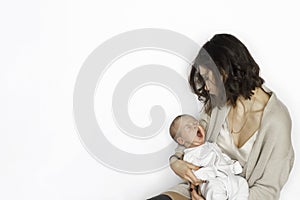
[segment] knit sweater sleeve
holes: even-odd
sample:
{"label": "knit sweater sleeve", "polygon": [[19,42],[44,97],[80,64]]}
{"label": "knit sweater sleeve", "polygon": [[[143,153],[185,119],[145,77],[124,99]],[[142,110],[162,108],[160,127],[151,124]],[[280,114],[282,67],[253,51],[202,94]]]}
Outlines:
{"label": "knit sweater sleeve", "polygon": [[263,126],[261,131],[264,132],[265,136],[261,144],[260,152],[258,154],[257,164],[255,166],[252,176],[249,180],[250,181],[249,196],[249,200],[255,200],[259,199],[270,200],[279,199],[281,190],[284,185],[287,181],[293,165],[294,161],[294,152],[291,141],[291,120],[286,108],[282,104],[277,107],[276,111],[272,110],[269,114],[273,117],[268,117],[265,122],[267,125]]}

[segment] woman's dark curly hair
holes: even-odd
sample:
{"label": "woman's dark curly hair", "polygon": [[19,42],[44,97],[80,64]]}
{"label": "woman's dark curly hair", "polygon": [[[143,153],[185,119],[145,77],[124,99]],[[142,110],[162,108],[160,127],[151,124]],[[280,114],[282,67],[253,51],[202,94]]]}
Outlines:
{"label": "woman's dark curly hair", "polygon": [[[261,87],[264,81],[259,74],[260,69],[257,63],[256,63],[246,47],[242,42],[235,37],[229,34],[216,34],[210,41],[206,42],[200,50],[193,63],[189,78],[189,83],[193,91],[198,97],[200,101],[204,102],[206,112],[210,113],[215,106],[223,106],[227,101],[231,106],[236,106],[236,101],[239,96],[242,96],[247,99],[250,99],[253,94],[253,90],[257,87]],[[205,79],[200,75],[199,66],[204,67],[212,71],[214,76],[217,77],[216,85],[218,89],[223,87],[225,95],[220,95],[214,99],[205,88]]]}

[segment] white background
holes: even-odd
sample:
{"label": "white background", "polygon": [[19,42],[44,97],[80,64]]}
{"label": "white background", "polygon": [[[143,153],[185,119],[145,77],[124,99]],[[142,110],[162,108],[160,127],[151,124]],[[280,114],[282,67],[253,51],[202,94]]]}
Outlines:
{"label": "white background", "polygon": [[292,138],[296,156],[295,164],[288,182],[283,189],[281,199],[299,199],[300,191],[297,186],[300,182],[299,162],[297,158],[299,154],[299,127],[300,110],[298,101],[300,97],[298,86],[300,82],[298,77],[300,36],[299,23],[299,11],[296,1],[249,1],[245,3],[241,1],[202,1],[198,0],[184,1],[168,0],[160,1],[156,0],[148,1],[135,0],[87,1],[56,0],[48,1],[12,1],[0,2],[0,20],[1,24],[0,51],[1,55],[0,64],[1,69],[0,78],[0,122],[0,199],[11,200],[23,199],[66,200],[126,199],[131,200],[144,199],[165,190],[179,180],[169,168],[154,173],[141,175],[124,174],[105,167],[95,160],[83,147],[77,134],[72,111],[72,98],[75,81],[82,64],[88,55],[103,42],[118,34],[138,28],[159,28],[172,30],[185,35],[201,45],[216,33],[232,33],[244,42],[261,68],[262,75],[266,81],[266,85],[273,90],[289,109],[293,122]]}

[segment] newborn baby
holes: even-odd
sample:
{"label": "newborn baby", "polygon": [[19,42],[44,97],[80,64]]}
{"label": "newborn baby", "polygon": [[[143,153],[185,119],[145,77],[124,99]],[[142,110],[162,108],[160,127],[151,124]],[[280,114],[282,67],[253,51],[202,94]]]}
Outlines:
{"label": "newborn baby", "polygon": [[177,143],[185,147],[183,160],[184,160],[202,168],[194,172],[196,177],[201,180],[206,180],[200,185],[198,193],[208,200],[247,200],[249,193],[248,183],[244,178],[238,175],[242,172],[242,168],[239,162],[233,160],[228,156],[222,152],[220,148],[215,143],[205,142],[205,133],[204,129],[194,117],[189,115],[180,115],[174,119],[170,126],[170,135]]}

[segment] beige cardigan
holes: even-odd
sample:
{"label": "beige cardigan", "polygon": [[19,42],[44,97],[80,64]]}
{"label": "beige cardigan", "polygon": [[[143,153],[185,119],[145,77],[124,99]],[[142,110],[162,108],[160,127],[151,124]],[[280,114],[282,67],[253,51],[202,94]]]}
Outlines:
{"label": "beige cardigan", "polygon": [[[254,145],[247,162],[241,175],[248,181],[249,187],[249,200],[256,200],[260,199],[265,200],[270,200],[279,199],[281,190],[288,178],[294,162],[294,153],[291,141],[291,119],[288,111],[284,104],[278,99],[274,93],[264,86],[263,89],[271,95],[271,96],[264,110],[260,128]],[[215,142],[222,124],[225,120],[228,108],[225,107],[221,109],[214,109],[210,117],[204,114],[200,116],[200,120],[207,130],[206,141]],[[170,189],[170,191],[174,191],[190,198],[187,182],[178,185]],[[182,156],[184,147],[179,145],[176,149],[176,154]]]}

